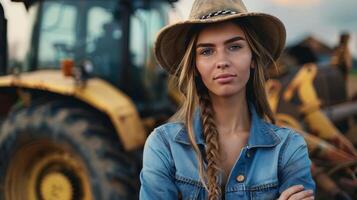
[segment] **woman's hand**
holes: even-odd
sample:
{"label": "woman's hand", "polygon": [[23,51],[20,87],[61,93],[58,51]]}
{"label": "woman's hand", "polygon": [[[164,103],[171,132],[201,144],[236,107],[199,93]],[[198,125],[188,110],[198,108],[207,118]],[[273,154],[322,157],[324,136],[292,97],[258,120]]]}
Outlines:
{"label": "woman's hand", "polygon": [[301,185],[297,185],[290,187],[284,191],[283,192],[280,196],[278,200],[314,200],[314,195],[312,190],[304,190],[304,187]]}

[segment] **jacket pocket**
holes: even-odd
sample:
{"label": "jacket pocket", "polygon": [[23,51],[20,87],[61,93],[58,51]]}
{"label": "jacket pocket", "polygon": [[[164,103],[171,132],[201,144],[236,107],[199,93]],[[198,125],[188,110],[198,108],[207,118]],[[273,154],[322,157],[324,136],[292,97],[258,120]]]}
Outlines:
{"label": "jacket pocket", "polygon": [[175,178],[175,182],[180,192],[182,199],[183,200],[204,200],[205,198],[205,188],[204,188],[202,183],[198,181],[188,178],[176,175]]}
{"label": "jacket pocket", "polygon": [[250,192],[250,196],[252,200],[273,200],[278,199],[279,195],[278,188],[278,182],[271,182],[273,183],[269,183],[256,186],[249,188]]}

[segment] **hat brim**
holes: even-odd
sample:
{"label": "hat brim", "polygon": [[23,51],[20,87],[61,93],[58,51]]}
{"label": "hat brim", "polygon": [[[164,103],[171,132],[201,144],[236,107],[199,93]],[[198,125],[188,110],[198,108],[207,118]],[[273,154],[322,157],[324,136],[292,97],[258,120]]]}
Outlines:
{"label": "hat brim", "polygon": [[171,74],[174,74],[185,52],[186,46],[186,41],[190,31],[193,27],[199,24],[209,24],[227,21],[230,20],[244,18],[248,20],[257,33],[260,41],[265,48],[270,52],[274,60],[278,59],[285,45],[286,37],[286,31],[282,22],[277,18],[271,15],[263,13],[251,12],[249,13],[242,13],[201,20],[199,19],[192,19],[166,26],[159,32],[156,40],[154,49],[156,58],[160,65]]}

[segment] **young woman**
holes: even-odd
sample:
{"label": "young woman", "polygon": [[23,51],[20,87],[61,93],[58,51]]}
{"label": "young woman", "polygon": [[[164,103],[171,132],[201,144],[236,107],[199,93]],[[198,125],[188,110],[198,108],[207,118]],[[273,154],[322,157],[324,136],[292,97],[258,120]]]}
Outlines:
{"label": "young woman", "polygon": [[140,178],[142,184],[140,194],[141,199],[218,199],[259,199],[263,200],[278,199],[314,199],[313,192],[315,186],[310,173],[310,162],[305,141],[301,136],[286,128],[281,128],[274,125],[274,118],[268,104],[264,87],[264,69],[278,58],[284,46],[285,40],[285,29],[280,20],[268,14],[248,12],[241,0],[195,0],[189,20],[165,27],[158,35],[155,52],[157,58],[162,67],[177,78],[179,88],[185,97],[183,105],[170,122],[156,128],[147,140],[144,151],[143,167]]}

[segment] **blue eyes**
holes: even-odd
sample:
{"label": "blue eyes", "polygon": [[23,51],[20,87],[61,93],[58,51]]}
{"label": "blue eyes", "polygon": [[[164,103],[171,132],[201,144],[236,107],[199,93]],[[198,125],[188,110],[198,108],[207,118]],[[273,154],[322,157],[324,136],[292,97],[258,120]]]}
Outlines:
{"label": "blue eyes", "polygon": [[232,45],[228,48],[231,50],[237,50],[241,48],[243,48],[239,45]]}
{"label": "blue eyes", "polygon": [[211,55],[213,53],[213,49],[207,48],[205,48],[200,51],[200,55]]}
{"label": "blue eyes", "polygon": [[[214,48],[212,47],[208,47],[200,49],[198,53],[199,55],[208,56],[213,54],[214,52]],[[242,46],[240,45],[235,44],[228,46],[228,50],[231,51],[236,51],[242,48]]]}

